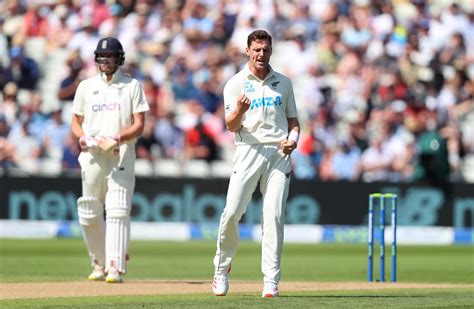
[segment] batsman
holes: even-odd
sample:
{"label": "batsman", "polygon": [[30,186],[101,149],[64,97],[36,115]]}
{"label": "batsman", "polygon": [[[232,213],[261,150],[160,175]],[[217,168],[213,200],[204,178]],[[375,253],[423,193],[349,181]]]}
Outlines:
{"label": "batsman", "polygon": [[263,284],[262,297],[275,297],[279,295],[278,286],[281,276],[280,262],[283,244],[284,212],[290,183],[291,163],[290,155],[297,146],[300,130],[292,84],[287,77],[273,70],[269,63],[272,52],[272,38],[266,31],[256,30],[248,35],[246,51],[249,60],[245,67],[228,81],[224,88],[225,122],[228,130],[235,133],[235,142],[236,148],[233,160],[233,168],[228,188],[225,207],[221,216],[214,265],[215,269],[212,287],[214,294],[220,296],[226,295],[229,289],[228,276],[232,260],[236,253],[239,240],[238,225],[258,184],[263,197],[262,236],[262,255],[261,264],[263,276]]}
{"label": "batsman", "polygon": [[109,37],[100,39],[94,52],[96,63],[100,72],[96,75],[82,81],[79,85],[74,97],[71,130],[79,140],[81,151],[78,160],[81,166],[82,186],[82,195],[77,201],[79,221],[93,270],[87,279],[95,281],[105,281],[109,283],[122,283],[122,275],[126,273],[126,266],[130,237],[130,217],[132,197],[135,186],[135,141],[144,129],[145,113],[150,109],[141,86],[137,80],[121,72],[118,68],[124,63],[125,55],[121,43],[115,38]]}

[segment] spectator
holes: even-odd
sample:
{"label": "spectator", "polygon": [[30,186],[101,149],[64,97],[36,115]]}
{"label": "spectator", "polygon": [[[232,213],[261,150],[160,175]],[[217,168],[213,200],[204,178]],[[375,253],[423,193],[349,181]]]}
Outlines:
{"label": "spectator", "polygon": [[38,172],[39,166],[39,159],[41,155],[41,144],[38,138],[37,138],[30,133],[28,128],[30,123],[28,119],[24,119],[19,122],[19,128],[17,132],[11,131],[8,137],[8,142],[12,145],[13,149],[13,161],[16,167],[18,167],[23,171],[27,173],[32,174]]}
{"label": "spectator", "polygon": [[164,114],[159,116],[157,119],[154,130],[154,135],[159,147],[161,157],[166,158],[180,158],[183,150],[183,142],[184,144],[183,134],[182,130],[175,124],[175,116],[174,112],[167,112]]}
{"label": "spectator", "polygon": [[390,163],[385,153],[384,152],[383,143],[386,136],[384,136],[385,131],[377,132],[371,137],[369,147],[362,152],[361,157],[358,168],[359,170],[360,179],[366,182],[381,181],[388,181],[389,165]]}
{"label": "spectator", "polygon": [[38,65],[34,60],[30,58],[25,55],[22,47],[18,46],[15,46],[10,49],[10,64],[7,68],[7,74],[9,81],[13,81],[17,84],[18,88],[33,91],[31,90],[36,90],[38,82],[40,78],[40,71]]}
{"label": "spectator", "polygon": [[209,40],[214,29],[214,24],[213,20],[208,17],[208,10],[205,3],[197,1],[186,1],[182,11],[183,29],[186,36],[191,35],[197,35],[198,40],[206,41]]}
{"label": "spectator", "polygon": [[[213,114],[203,117],[203,123],[220,150],[228,148],[229,134],[214,116],[223,112],[218,97],[222,94],[224,82],[241,69],[246,59],[241,43],[253,29],[260,27],[272,30],[274,38],[273,66],[292,75],[299,109],[308,130],[321,145],[323,154],[321,160],[309,160],[308,153],[295,152],[295,160],[301,153],[303,161],[296,162],[295,168],[307,164],[317,171],[317,180],[337,180],[330,163],[335,152],[341,130],[353,137],[362,152],[382,123],[389,122],[392,127],[382,145],[383,150],[391,158],[387,173],[389,181],[402,181],[411,176],[414,160],[419,163],[420,153],[412,155],[422,133],[417,126],[418,111],[427,108],[436,114],[434,131],[446,142],[449,166],[448,175],[454,180],[469,179],[469,163],[472,157],[470,109],[474,53],[474,16],[467,3],[450,0],[446,2],[406,1],[383,2],[349,1],[250,1],[243,6],[240,1],[187,1],[183,4],[175,1],[60,1],[56,4],[40,4],[30,1],[8,0],[0,17],[0,88],[3,94],[0,112],[4,114],[14,134],[20,127],[14,123],[20,116],[31,119],[30,133],[43,144],[40,133],[45,117],[40,111],[48,111],[55,98],[49,96],[57,91],[59,100],[69,101],[72,97],[76,79],[89,76],[96,72],[95,64],[90,57],[98,40],[98,33],[113,33],[120,38],[129,52],[125,65],[128,71],[143,83],[157,122],[153,129],[159,153],[164,156],[178,157],[182,155],[183,131],[194,127],[197,118],[188,110],[197,99]],[[72,60],[63,57],[77,50],[83,62],[82,71],[63,76],[59,64],[71,68]],[[405,112],[394,112],[391,103],[397,100],[405,102]],[[43,62],[39,60],[44,42],[51,52]],[[354,110],[360,115],[359,121],[347,122]],[[12,85],[17,85],[16,96],[4,94],[14,92]],[[69,114],[67,103],[62,105],[64,114]],[[162,132],[171,132],[175,140],[171,140]],[[325,118],[318,114],[324,109]]]}
{"label": "spectator", "polygon": [[155,120],[154,116],[150,115],[146,118],[144,129],[142,133],[138,138],[136,144],[136,157],[140,159],[146,159],[150,161],[150,162],[154,161],[156,153],[154,150],[154,145],[158,146],[157,145],[157,141],[154,135]]}
{"label": "spectator", "polygon": [[71,13],[69,9],[66,4],[60,4],[55,7],[50,19],[49,26],[46,33],[46,37],[48,41],[48,48],[50,52],[60,49],[65,48],[72,37],[74,32],[67,24],[67,19],[70,13]]}
{"label": "spectator", "polygon": [[204,110],[203,106],[196,101],[193,101],[189,103],[190,114],[187,116],[189,120],[194,122],[194,124],[185,128],[184,135],[184,158],[189,159],[197,159],[211,161],[219,159],[219,150],[215,138],[215,133],[213,133],[212,128],[207,124],[210,124],[209,120],[212,118],[212,115]]}
{"label": "spectator", "polygon": [[6,117],[0,112],[0,172],[3,173],[9,168],[14,167],[13,159],[14,151],[14,147],[8,139],[10,129]]}
{"label": "spectator", "polygon": [[331,161],[332,166],[332,170],[334,174],[334,179],[337,180],[353,181],[357,180],[358,175],[357,172],[357,165],[360,159],[361,154],[361,150],[356,144],[354,139],[350,135],[346,138],[341,139],[337,148],[336,149]]}
{"label": "spectator", "polygon": [[46,37],[49,25],[48,18],[49,13],[50,15],[50,10],[48,6],[39,4],[34,1],[28,2],[28,7],[23,19],[23,23],[18,34],[19,40],[20,42],[24,42],[27,39],[33,37]]}
{"label": "spectator", "polygon": [[449,169],[448,156],[446,142],[436,130],[436,116],[434,112],[425,109],[419,112],[418,118],[420,125],[420,129],[417,140],[417,147],[419,151],[417,155],[418,159],[414,175],[414,180],[438,184],[446,182],[449,180]]}
{"label": "spectator", "polygon": [[61,164],[64,172],[72,174],[80,174],[80,165],[78,161],[78,157],[81,151],[79,144],[76,138],[71,131],[68,135],[64,140]]}
{"label": "spectator", "polygon": [[79,84],[84,78],[84,71],[83,73],[84,64],[82,60],[78,51],[73,51],[75,52],[70,53],[66,62],[68,72],[67,75],[61,82],[58,93],[58,99],[64,101],[73,101],[76,90]]}
{"label": "spectator", "polygon": [[11,125],[15,121],[17,110],[17,104],[18,106],[17,98],[18,88],[15,82],[8,82],[3,89],[2,97],[4,102],[0,106],[0,113],[6,120],[7,124]]}
{"label": "spectator", "polygon": [[70,132],[69,125],[63,122],[62,117],[62,108],[58,105],[51,113],[51,118],[45,122],[44,128],[42,132],[42,142],[46,156],[55,159],[59,161],[62,159],[63,151],[63,145]]}

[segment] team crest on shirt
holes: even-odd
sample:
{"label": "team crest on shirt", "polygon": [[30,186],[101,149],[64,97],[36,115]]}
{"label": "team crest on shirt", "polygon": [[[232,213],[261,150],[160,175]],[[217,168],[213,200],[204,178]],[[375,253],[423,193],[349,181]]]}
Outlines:
{"label": "team crest on shirt", "polygon": [[278,81],[271,83],[271,88],[275,90],[277,87],[277,86],[280,82],[281,81]]}
{"label": "team crest on shirt", "polygon": [[255,92],[255,90],[251,82],[250,81],[246,81],[244,88],[244,93],[250,93]]}
{"label": "team crest on shirt", "polygon": [[95,90],[95,92],[94,90],[92,94],[94,95],[98,95],[99,94],[99,90]]}

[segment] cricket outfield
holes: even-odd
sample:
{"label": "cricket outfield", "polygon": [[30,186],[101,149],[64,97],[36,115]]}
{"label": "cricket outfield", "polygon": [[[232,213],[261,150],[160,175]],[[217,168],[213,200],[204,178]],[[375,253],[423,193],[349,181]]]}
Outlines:
{"label": "cricket outfield", "polygon": [[[390,308],[429,307],[445,307],[468,308],[474,306],[474,248],[470,246],[399,246],[398,283],[365,282],[367,270],[367,247],[362,245],[326,244],[315,245],[301,244],[285,244],[282,262],[283,277],[280,286],[281,296],[276,299],[261,299],[260,244],[253,242],[241,242],[230,278],[230,291],[227,297],[214,297],[210,288],[213,268],[212,263],[215,247],[214,241],[175,242],[132,241],[128,273],[123,284],[108,284],[101,282],[87,282],[85,278],[90,270],[84,246],[80,239],[23,240],[0,239],[0,307],[84,307],[97,306],[166,308],[181,307],[293,307],[297,308],[330,307],[372,308],[382,306]],[[390,274],[387,268],[387,280]]]}

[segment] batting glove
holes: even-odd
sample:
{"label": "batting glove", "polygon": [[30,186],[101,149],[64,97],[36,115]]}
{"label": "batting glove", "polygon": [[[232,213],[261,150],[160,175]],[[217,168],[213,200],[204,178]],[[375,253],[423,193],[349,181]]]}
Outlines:
{"label": "batting glove", "polygon": [[113,137],[114,139],[117,143],[113,150],[113,154],[117,156],[119,156],[120,152],[120,146],[121,138],[120,134],[117,134]]}
{"label": "batting glove", "polygon": [[87,152],[90,148],[97,147],[98,145],[96,139],[93,137],[85,135],[84,135],[80,137],[79,142],[80,147],[82,152]]}

